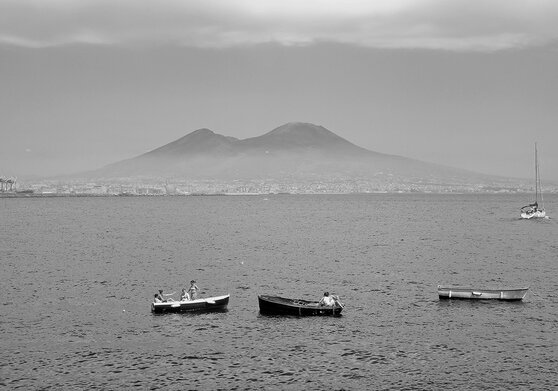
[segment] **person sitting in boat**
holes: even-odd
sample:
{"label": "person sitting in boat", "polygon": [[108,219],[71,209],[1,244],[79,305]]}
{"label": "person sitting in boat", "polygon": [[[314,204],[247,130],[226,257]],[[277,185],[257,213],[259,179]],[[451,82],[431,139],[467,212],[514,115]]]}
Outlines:
{"label": "person sitting in boat", "polygon": [[189,294],[191,300],[196,300],[197,298],[199,289],[197,285],[195,280],[193,280],[190,282],[190,286],[187,293]]}
{"label": "person sitting in boat", "polygon": [[183,287],[181,294],[180,301],[188,301],[190,300],[190,296]]}
{"label": "person sitting in boat", "polygon": [[338,295],[334,295],[333,294],[332,299],[334,303],[334,306],[344,308],[345,305],[341,302],[339,297]]}
{"label": "person sitting in boat", "polygon": [[163,290],[159,290],[158,293],[155,294],[155,299],[159,301],[157,302],[165,302],[166,300],[164,298],[163,294]]}
{"label": "person sitting in boat", "polygon": [[331,297],[330,296],[328,291],[324,292],[324,296],[322,298],[319,303],[320,306],[333,306],[335,302],[333,298]]}
{"label": "person sitting in boat", "polygon": [[161,302],[164,302],[175,301],[171,298],[165,299],[165,296],[170,296],[175,293],[174,292],[169,294],[165,294],[164,295],[163,290],[160,289],[158,293],[156,294]]}
{"label": "person sitting in boat", "polygon": [[524,213],[529,214],[533,214],[538,211],[538,204],[539,203],[535,202],[531,204],[529,204],[521,208],[521,211]]}
{"label": "person sitting in boat", "polygon": [[161,303],[163,302],[159,293],[155,293],[157,294],[154,294],[154,303]]}

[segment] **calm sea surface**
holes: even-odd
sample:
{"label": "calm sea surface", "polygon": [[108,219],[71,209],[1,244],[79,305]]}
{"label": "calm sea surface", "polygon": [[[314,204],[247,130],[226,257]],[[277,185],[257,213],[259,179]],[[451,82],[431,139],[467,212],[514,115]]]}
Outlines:
{"label": "calm sea surface", "polygon": [[[532,221],[518,219],[519,208],[530,200],[520,195],[381,195],[299,195],[244,196],[39,198],[0,199],[0,264],[2,295],[0,302],[0,387],[8,389],[173,389],[180,390],[247,389],[326,390],[346,389],[409,390],[423,389],[516,390],[549,390],[558,388],[558,196],[544,197],[550,220]],[[285,297],[319,299],[325,289],[340,296],[346,307],[341,318],[268,317],[259,315],[257,294],[277,294]],[[225,313],[152,315],[149,302],[158,288],[177,293],[195,278],[203,297],[231,293],[229,310]],[[494,302],[438,301],[436,284],[472,284],[476,286],[531,286],[525,301],[518,303]]]}

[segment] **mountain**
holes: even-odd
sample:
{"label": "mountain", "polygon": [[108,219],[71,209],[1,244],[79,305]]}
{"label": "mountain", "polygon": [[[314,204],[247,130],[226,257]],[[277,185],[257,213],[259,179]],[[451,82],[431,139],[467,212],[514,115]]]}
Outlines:
{"label": "mountain", "polygon": [[352,143],[321,126],[308,123],[294,122],[285,124],[261,136],[244,139],[224,136],[207,129],[199,129],[177,140],[131,159],[118,162],[85,174],[89,178],[105,179],[128,178],[147,178],[193,180],[252,180],[256,179],[309,181],[326,180],[360,180],[376,182],[432,183],[459,184],[477,182],[490,183],[494,178],[485,175],[393,155],[389,155],[367,150]]}

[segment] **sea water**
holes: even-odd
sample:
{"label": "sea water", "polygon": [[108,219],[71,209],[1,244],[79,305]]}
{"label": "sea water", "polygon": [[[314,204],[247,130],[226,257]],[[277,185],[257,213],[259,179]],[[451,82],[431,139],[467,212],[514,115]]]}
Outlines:
{"label": "sea water", "polygon": [[[0,302],[0,385],[8,389],[193,389],[379,390],[428,389],[524,390],[553,389],[558,385],[558,239],[558,196],[545,196],[548,220],[520,220],[519,208],[529,200],[523,195],[362,194],[336,195],[190,196],[160,197],[47,197],[0,199],[0,264],[2,295]],[[346,305],[342,317],[275,317],[259,315],[257,294],[318,300],[325,290],[338,295]],[[231,294],[227,313],[152,315],[149,307],[154,293],[160,288],[176,297],[195,278],[203,297]],[[523,302],[439,301],[436,289],[437,284],[460,284],[478,287],[531,287]]]}

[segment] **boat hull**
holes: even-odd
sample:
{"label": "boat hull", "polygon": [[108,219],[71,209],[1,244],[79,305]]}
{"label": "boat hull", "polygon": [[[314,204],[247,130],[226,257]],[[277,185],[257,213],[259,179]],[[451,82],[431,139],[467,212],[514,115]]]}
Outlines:
{"label": "boat hull", "polygon": [[151,311],[154,313],[170,313],[193,312],[202,312],[221,311],[226,310],[229,300],[230,295],[224,295],[215,297],[205,298],[188,301],[175,301],[160,303],[151,303]]}
{"label": "boat hull", "polygon": [[258,297],[260,312],[261,314],[270,315],[283,315],[306,316],[338,316],[341,314],[343,307],[337,303],[333,306],[321,306],[316,302],[299,299],[291,299],[274,296],[260,295]]}
{"label": "boat hull", "polygon": [[543,210],[539,210],[532,213],[524,212],[522,212],[520,216],[524,219],[541,218],[545,218],[546,216],[546,212]]}
{"label": "boat hull", "polygon": [[494,289],[480,289],[468,287],[448,286],[438,286],[438,294],[440,299],[457,299],[480,300],[493,300],[516,301],[522,300],[526,295],[530,287],[518,288]]}

